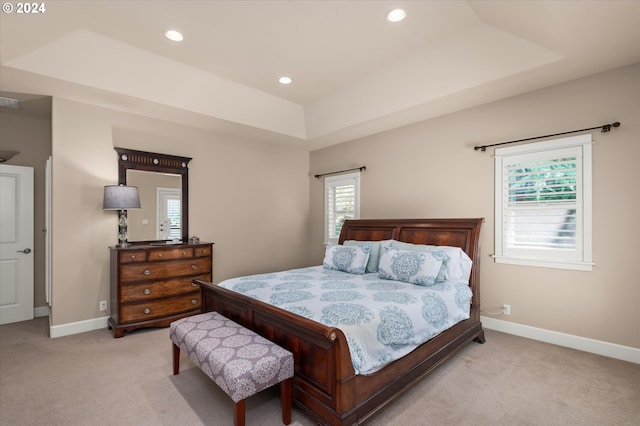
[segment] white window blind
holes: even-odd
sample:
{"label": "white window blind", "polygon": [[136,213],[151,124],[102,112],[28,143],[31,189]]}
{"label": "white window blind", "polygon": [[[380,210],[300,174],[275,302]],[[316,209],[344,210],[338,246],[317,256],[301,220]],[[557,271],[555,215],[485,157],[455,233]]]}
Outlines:
{"label": "white window blind", "polygon": [[181,199],[177,198],[167,198],[167,216],[169,220],[170,226],[170,235],[169,235],[171,239],[181,239]]}
{"label": "white window blind", "polygon": [[499,149],[495,152],[496,164],[496,224],[496,262],[585,270],[591,270],[591,134],[575,137]]}
{"label": "white window blind", "polygon": [[325,237],[327,242],[337,242],[339,237],[343,222],[348,219],[355,219],[359,218],[359,192],[360,172],[352,173],[335,176],[328,176],[324,178],[325,196]]}

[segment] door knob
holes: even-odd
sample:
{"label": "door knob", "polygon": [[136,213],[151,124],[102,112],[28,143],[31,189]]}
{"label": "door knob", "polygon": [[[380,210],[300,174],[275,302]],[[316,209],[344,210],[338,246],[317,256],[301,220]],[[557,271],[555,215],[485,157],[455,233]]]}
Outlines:
{"label": "door knob", "polygon": [[32,250],[29,248],[25,248],[27,249],[21,250],[16,251],[22,253],[27,254],[31,253]]}

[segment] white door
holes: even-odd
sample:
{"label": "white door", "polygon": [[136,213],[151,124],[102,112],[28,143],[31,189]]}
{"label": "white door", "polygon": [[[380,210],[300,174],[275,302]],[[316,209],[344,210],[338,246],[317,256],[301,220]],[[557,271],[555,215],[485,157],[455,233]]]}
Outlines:
{"label": "white door", "polygon": [[34,281],[33,231],[34,227],[33,198],[33,167],[6,165],[0,165],[0,324],[4,324],[32,319],[34,315],[34,303],[33,299]]}
{"label": "white door", "polygon": [[180,239],[182,235],[181,230],[181,189],[177,188],[167,188],[157,187],[157,204],[156,208],[158,229],[157,230],[157,239],[162,240],[169,240]]}

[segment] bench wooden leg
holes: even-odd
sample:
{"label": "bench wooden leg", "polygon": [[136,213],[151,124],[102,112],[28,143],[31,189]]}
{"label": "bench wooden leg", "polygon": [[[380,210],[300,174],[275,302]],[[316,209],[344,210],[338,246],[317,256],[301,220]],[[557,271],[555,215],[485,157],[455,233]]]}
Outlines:
{"label": "bench wooden leg", "polygon": [[179,374],[180,358],[180,348],[174,343],[172,343],[173,347],[172,355],[173,361],[173,374],[175,375]]}
{"label": "bench wooden leg", "polygon": [[282,413],[283,423],[288,426],[291,422],[292,398],[292,377],[281,382],[280,387],[281,399]]}
{"label": "bench wooden leg", "polygon": [[247,400],[240,400],[242,401],[238,401],[235,405],[234,424],[236,426],[245,426],[245,401]]}

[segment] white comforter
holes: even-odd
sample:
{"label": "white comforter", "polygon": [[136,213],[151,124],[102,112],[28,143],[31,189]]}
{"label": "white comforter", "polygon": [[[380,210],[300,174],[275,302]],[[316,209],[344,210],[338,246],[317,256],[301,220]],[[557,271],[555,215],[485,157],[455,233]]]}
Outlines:
{"label": "white comforter", "polygon": [[377,273],[358,275],[325,269],[320,266],[274,273],[241,277],[223,281],[219,285],[343,331],[347,339],[354,368],[357,374],[370,374],[380,369],[388,363],[404,356],[426,341],[459,322],[468,318],[472,293],[466,283],[449,281],[427,287],[403,282],[380,279]]}

